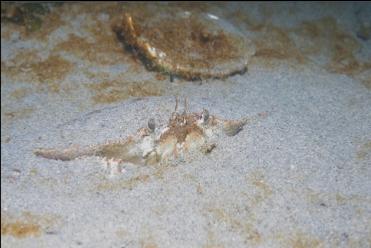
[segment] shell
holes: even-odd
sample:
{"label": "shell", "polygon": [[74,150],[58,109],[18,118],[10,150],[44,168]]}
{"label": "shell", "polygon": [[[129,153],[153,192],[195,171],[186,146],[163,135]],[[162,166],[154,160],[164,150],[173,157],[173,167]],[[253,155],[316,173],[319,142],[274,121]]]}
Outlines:
{"label": "shell", "polygon": [[121,23],[117,24],[114,29],[122,41],[132,50],[134,55],[138,56],[148,68],[187,79],[222,78],[238,73],[244,73],[247,69],[247,63],[255,51],[253,44],[244,35],[240,30],[223,18],[210,13],[205,13],[197,11],[190,12],[185,10],[178,6],[170,6],[154,4],[148,4],[137,8],[132,8],[128,7],[123,15]]}

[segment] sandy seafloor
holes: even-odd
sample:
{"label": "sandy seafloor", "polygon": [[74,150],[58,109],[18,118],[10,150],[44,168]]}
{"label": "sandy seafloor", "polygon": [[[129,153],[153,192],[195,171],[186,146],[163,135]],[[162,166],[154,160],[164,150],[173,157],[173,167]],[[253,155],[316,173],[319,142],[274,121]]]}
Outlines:
{"label": "sandy seafloor", "polygon": [[[183,5],[184,10],[207,12],[225,18],[242,30],[257,46],[255,55],[249,61],[247,73],[222,80],[209,80],[190,82],[180,79],[170,82],[169,78],[148,70],[128,52],[124,50],[111,29],[111,21],[122,13],[126,4],[74,4],[56,6],[45,16],[40,30],[28,33],[24,26],[1,21],[1,247],[283,247],[371,247],[371,39],[359,31],[370,26],[371,3],[262,3],[202,4],[198,6]],[[49,160],[35,156],[32,151],[39,147],[65,148],[71,144],[88,145],[126,137],[145,125],[150,117],[154,117],[159,126],[165,124],[174,108],[174,95],[188,98],[191,112],[206,108],[211,113],[230,120],[265,112],[266,117],[250,123],[235,137],[220,136],[218,146],[210,154],[173,166],[125,166],[125,172],[113,178],[109,176],[101,160],[92,157],[66,162]]]}

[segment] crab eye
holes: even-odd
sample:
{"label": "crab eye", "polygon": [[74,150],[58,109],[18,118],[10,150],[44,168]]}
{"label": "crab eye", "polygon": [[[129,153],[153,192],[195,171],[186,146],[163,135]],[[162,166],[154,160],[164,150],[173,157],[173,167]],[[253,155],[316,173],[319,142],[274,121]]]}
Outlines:
{"label": "crab eye", "polygon": [[208,110],[204,109],[203,108],[202,114],[202,118],[203,122],[207,122],[209,118],[209,114]]}
{"label": "crab eye", "polygon": [[156,119],[153,118],[149,119],[148,124],[148,128],[152,131],[150,132],[154,132],[155,128],[155,120]]}

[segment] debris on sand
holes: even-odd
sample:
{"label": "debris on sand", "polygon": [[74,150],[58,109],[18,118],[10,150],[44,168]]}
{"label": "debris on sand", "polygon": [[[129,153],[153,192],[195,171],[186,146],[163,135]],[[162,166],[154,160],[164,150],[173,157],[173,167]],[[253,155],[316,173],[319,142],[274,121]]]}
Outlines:
{"label": "debris on sand", "polygon": [[187,11],[178,7],[163,5],[159,7],[155,5],[150,7],[144,6],[127,10],[124,14],[122,20],[114,28],[119,38],[137,57],[141,59],[147,68],[153,70],[191,80],[210,78],[224,78],[239,73],[244,73],[247,69],[247,64],[251,55],[255,52],[252,44],[237,28],[227,21],[211,13],[197,12]]}

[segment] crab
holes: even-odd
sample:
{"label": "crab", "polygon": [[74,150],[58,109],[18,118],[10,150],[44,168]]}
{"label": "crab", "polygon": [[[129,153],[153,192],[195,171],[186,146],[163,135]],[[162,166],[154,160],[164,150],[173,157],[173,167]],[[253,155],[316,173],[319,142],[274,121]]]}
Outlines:
{"label": "crab", "polygon": [[157,128],[154,118],[149,119],[147,127],[141,128],[133,135],[125,139],[111,141],[101,144],[84,147],[73,145],[65,149],[50,149],[40,148],[33,151],[35,155],[49,159],[68,161],[88,156],[96,156],[104,159],[108,165],[117,165],[115,170],[120,171],[117,166],[127,163],[138,165],[171,164],[190,159],[196,154],[207,154],[212,152],[217,146],[216,142],[221,135],[234,136],[239,133],[247,122],[249,118],[245,118],[238,120],[225,120],[209,114],[208,110],[204,109],[200,112],[188,113],[187,100],[184,101],[184,112],[178,113],[178,100],[176,100],[175,110],[171,115],[166,126],[162,128]]}

